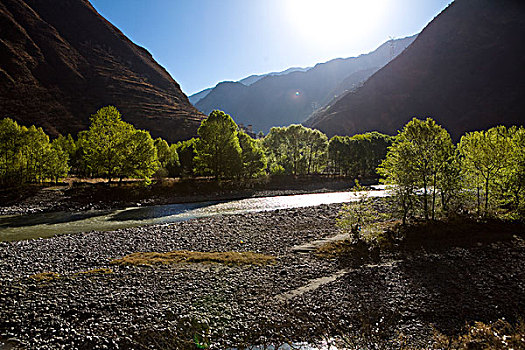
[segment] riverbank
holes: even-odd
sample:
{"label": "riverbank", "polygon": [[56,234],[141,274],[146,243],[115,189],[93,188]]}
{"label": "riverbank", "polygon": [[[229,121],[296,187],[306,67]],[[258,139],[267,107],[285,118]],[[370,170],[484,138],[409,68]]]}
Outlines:
{"label": "riverbank", "polygon": [[[140,205],[155,205],[209,201],[232,200],[254,197],[259,197],[340,191],[347,190],[353,186],[353,180],[347,178],[324,176],[305,176],[301,177],[276,176],[267,178],[239,181],[225,181],[219,182],[209,179],[190,179],[186,180],[174,179],[160,181],[148,186],[135,181],[109,184],[102,182],[91,183],[86,181],[78,182],[70,181],[64,184],[47,186],[35,185],[0,191],[0,215],[15,215],[42,212],[71,211],[117,209]],[[365,183],[374,184],[374,180]]]}
{"label": "riverbank", "polygon": [[[340,233],[334,224],[340,204],[237,215],[225,215],[165,225],[156,225],[105,232],[92,232],[54,237],[50,239],[0,243],[0,339],[17,338],[28,349],[80,348],[129,348],[194,349],[204,334],[218,350],[241,344],[261,344],[286,340],[309,341],[323,337],[361,335],[361,344],[384,343],[390,348],[400,347],[400,335],[410,340],[410,344],[424,349],[432,339],[433,330],[448,334],[460,332],[467,322],[478,321],[490,322],[502,318],[512,321],[523,315],[525,308],[525,244],[522,232],[466,245],[416,250],[404,254],[382,253],[379,261],[355,265],[344,260],[320,258],[313,253],[298,253],[295,247]],[[111,260],[142,251],[168,252],[180,250],[209,252],[214,251],[253,252],[275,257],[276,263],[251,266],[228,266],[220,264],[178,264],[152,267],[111,264]],[[46,272],[57,273],[40,279],[34,276]]]}

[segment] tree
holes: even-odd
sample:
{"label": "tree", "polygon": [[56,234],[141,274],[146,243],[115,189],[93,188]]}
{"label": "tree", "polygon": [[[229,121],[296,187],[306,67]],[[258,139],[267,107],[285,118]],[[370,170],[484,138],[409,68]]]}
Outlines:
{"label": "tree", "polygon": [[392,137],[376,132],[371,133],[357,134],[351,137],[347,136],[335,136],[330,140],[328,148],[328,154],[333,172],[347,176],[350,175],[354,177],[377,177],[376,170],[380,163],[385,157],[387,152],[387,148],[392,144]]}
{"label": "tree", "polygon": [[63,150],[58,139],[54,139],[45,156],[44,172],[47,179],[48,178],[54,180],[55,183],[58,183],[59,179],[67,176],[70,167],[68,164],[69,156],[67,151]]}
{"label": "tree", "polygon": [[[388,150],[386,158],[382,163],[378,171],[383,176],[386,183],[395,186],[398,200],[403,209],[403,222],[405,222],[408,211],[414,198],[415,191],[419,188],[423,189],[421,200],[425,219],[429,219],[429,214],[435,219],[435,208],[438,180],[449,159],[453,154],[453,146],[449,133],[429,117],[424,121],[414,118],[395,136],[393,144]],[[431,208],[429,206],[429,190],[432,194]]]}
{"label": "tree", "polygon": [[304,152],[304,156],[306,160],[306,174],[316,173],[320,173],[324,168],[326,166],[328,149],[328,139],[326,135],[320,131],[306,128],[304,135],[305,139]]}
{"label": "tree", "polygon": [[203,120],[197,132],[200,137],[195,144],[196,155],[195,160],[196,167],[201,173],[213,175],[216,179],[232,177],[239,173],[242,165],[241,154],[241,150],[237,133],[237,125],[229,115],[221,111],[215,110],[210,113],[209,117]]}
{"label": "tree", "polygon": [[[423,187],[423,194],[422,198],[423,206],[423,211],[425,219],[429,219],[429,210],[433,220],[435,216],[435,202],[437,190],[437,183],[438,175],[445,165],[448,158],[452,156],[453,146],[450,136],[447,131],[437,124],[430,117],[423,121],[415,118],[410,121],[396,137],[394,142],[403,143],[408,143],[412,150],[413,157],[411,167],[419,186]],[[429,208],[429,190],[432,190],[432,196],[431,211]]]}
{"label": "tree", "polygon": [[9,118],[5,118],[0,121],[0,151],[1,155],[0,166],[0,175],[1,183],[5,185],[16,182],[17,176],[16,177],[17,161],[19,160],[19,156],[22,140],[22,132],[20,127],[16,122]]}
{"label": "tree", "polygon": [[380,181],[392,187],[393,197],[401,213],[403,226],[405,224],[408,216],[413,208],[417,188],[416,173],[413,166],[412,158],[415,157],[414,150],[408,142],[395,142],[389,149],[386,157],[376,171],[383,177]]}
{"label": "tree", "polygon": [[123,163],[121,168],[120,177],[129,176],[149,180],[150,178],[160,166],[153,140],[148,132],[141,130],[134,130],[127,141],[123,156]]}
{"label": "tree", "polygon": [[310,129],[300,125],[293,124],[287,127],[273,127],[270,132],[264,139],[263,143],[267,149],[268,157],[271,163],[271,168],[278,169],[284,169],[285,173],[294,175],[307,174],[319,172],[325,167],[327,158],[328,144],[326,136],[319,131]]}
{"label": "tree", "polygon": [[156,152],[152,139],[148,132],[136,129],[131,125],[121,120],[121,115],[115,107],[108,106],[102,108],[92,115],[90,128],[84,133],[80,133],[78,148],[82,151],[85,164],[92,173],[107,178],[109,182],[114,177],[134,176],[148,179],[158,167]]}
{"label": "tree", "polygon": [[255,177],[261,174],[266,169],[267,163],[266,157],[263,150],[258,141],[253,139],[247,134],[243,132],[238,133],[239,144],[241,149],[242,169],[242,177],[247,178]]}
{"label": "tree", "polygon": [[157,154],[158,159],[160,163],[160,168],[166,175],[175,176],[176,170],[180,166],[178,154],[176,145],[169,145],[166,141],[161,138],[157,138],[154,142]]}
{"label": "tree", "polygon": [[194,175],[195,163],[194,164],[195,152],[195,145],[197,141],[196,137],[192,139],[180,142],[174,145],[179,158],[179,166],[176,166],[174,170],[174,174],[178,176],[185,177]]}
{"label": "tree", "polygon": [[495,185],[497,181],[501,181],[500,177],[504,175],[504,171],[512,162],[512,144],[509,130],[503,126],[498,126],[485,131],[477,131],[468,133],[461,138],[458,148],[461,159],[461,166],[464,172],[465,176],[469,181],[470,187],[476,188],[478,201],[478,213],[481,213],[481,189],[483,189],[484,197],[484,216],[489,215],[489,202],[492,194],[491,190]]}

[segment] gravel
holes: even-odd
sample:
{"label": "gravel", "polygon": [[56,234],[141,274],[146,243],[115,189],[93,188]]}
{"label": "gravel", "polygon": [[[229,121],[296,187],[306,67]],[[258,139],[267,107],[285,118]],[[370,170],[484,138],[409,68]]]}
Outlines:
{"label": "gravel", "polygon": [[[332,275],[341,269],[342,262],[293,252],[293,246],[339,234],[334,224],[340,205],[321,206],[237,215],[226,215],[165,225],[156,225],[105,232],[90,232],[26,241],[0,243],[0,344],[9,338],[29,349],[158,348],[195,348],[194,334],[207,333],[213,346],[220,349],[237,344],[259,344],[284,338],[300,341],[325,335],[351,335],[358,332],[372,342],[376,338],[394,343],[401,332],[416,344],[427,344],[431,339],[433,328],[449,334],[460,331],[465,324],[474,320],[490,321],[503,317],[512,321],[523,315],[525,308],[525,243],[519,236],[511,240],[466,248],[450,248],[437,253],[421,251],[402,258],[384,255],[381,260],[394,263],[355,267],[342,277],[283,303],[275,297],[308,284],[313,279]],[[218,251],[252,251],[277,256],[277,265],[234,267],[200,264],[153,267],[131,267],[111,265],[110,260],[137,251],[168,251],[173,250]],[[28,276],[49,271],[59,273],[61,278],[39,282]],[[112,274],[75,274],[96,268],[112,268]]]}

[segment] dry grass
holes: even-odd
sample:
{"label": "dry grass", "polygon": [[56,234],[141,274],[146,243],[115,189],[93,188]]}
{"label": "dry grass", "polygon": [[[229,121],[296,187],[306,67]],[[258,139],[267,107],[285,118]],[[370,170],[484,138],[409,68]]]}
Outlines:
{"label": "dry grass", "polygon": [[174,251],[165,253],[153,252],[139,252],[128,255],[121,258],[112,260],[110,264],[127,265],[161,265],[172,264],[195,263],[214,263],[223,264],[231,266],[246,265],[262,265],[275,263],[275,257],[268,255],[250,252],[204,252],[182,251]]}
{"label": "dry grass", "polygon": [[49,281],[58,279],[61,277],[58,273],[52,272],[43,272],[41,273],[40,273],[29,276],[29,278],[33,279],[37,281]]}
{"label": "dry grass", "polygon": [[521,321],[514,325],[509,323],[502,318],[493,323],[486,324],[481,322],[476,322],[466,329],[466,333],[458,336],[447,336],[437,332],[434,336],[435,340],[434,349],[459,349],[490,350],[519,349],[525,349],[525,323]]}
{"label": "dry grass", "polygon": [[349,253],[352,248],[352,242],[348,239],[343,240],[339,240],[326,243],[317,248],[315,253],[318,257],[325,258],[335,258],[341,255]]}

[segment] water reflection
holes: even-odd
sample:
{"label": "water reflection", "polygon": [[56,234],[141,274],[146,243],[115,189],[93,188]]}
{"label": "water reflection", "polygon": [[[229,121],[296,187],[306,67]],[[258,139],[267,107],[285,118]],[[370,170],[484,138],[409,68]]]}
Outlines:
{"label": "water reflection", "polygon": [[[41,237],[48,237],[59,234],[93,231],[105,231],[123,228],[155,224],[169,223],[222,214],[235,214],[271,210],[312,206],[324,204],[341,203],[353,201],[360,197],[352,192],[334,192],[332,193],[325,193],[270,197],[250,198],[240,200],[216,202],[205,202],[178,204],[161,205],[142,207],[133,207],[120,210],[92,210],[74,213],[68,212],[44,213],[0,217],[0,241],[7,241],[29,239]],[[374,197],[385,196],[384,190],[370,192],[370,196]]]}

